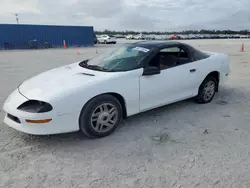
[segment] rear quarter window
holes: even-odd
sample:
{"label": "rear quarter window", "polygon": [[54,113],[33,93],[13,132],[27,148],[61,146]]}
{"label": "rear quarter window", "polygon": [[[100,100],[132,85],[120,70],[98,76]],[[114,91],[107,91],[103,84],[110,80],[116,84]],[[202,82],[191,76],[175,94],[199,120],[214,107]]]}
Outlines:
{"label": "rear quarter window", "polygon": [[193,56],[196,61],[208,58],[209,56],[210,58],[210,55],[198,50],[194,50],[193,55]]}

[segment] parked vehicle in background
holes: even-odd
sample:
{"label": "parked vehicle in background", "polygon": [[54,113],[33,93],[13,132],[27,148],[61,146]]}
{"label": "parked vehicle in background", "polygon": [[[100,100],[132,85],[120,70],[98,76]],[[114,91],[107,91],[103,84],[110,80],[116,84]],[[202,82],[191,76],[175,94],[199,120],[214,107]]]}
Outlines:
{"label": "parked vehicle in background", "polygon": [[117,35],[113,35],[117,38],[115,39],[121,38],[125,38],[125,36],[120,34],[115,34]]}
{"label": "parked vehicle in background", "polygon": [[96,35],[94,33],[94,44],[97,44],[98,42]]}
{"label": "parked vehicle in background", "polygon": [[151,34],[146,36],[145,35],[145,40],[155,40],[156,38],[155,37],[156,35]]}
{"label": "parked vehicle in background", "polygon": [[155,35],[154,38],[156,40],[164,40],[164,36],[160,35]]}
{"label": "parked vehicle in background", "polygon": [[145,38],[142,33],[139,34],[134,36],[134,39],[139,40],[144,40]]}
{"label": "parked vehicle in background", "polygon": [[172,34],[174,35],[170,35],[170,40],[178,40],[182,38],[178,35]]}
{"label": "parked vehicle in background", "polygon": [[115,36],[111,35],[102,35],[97,38],[98,43],[110,44],[113,43],[111,44],[116,44],[117,43],[116,38]]}
{"label": "parked vehicle in background", "polygon": [[128,40],[134,39],[133,35],[127,35],[125,38]]}

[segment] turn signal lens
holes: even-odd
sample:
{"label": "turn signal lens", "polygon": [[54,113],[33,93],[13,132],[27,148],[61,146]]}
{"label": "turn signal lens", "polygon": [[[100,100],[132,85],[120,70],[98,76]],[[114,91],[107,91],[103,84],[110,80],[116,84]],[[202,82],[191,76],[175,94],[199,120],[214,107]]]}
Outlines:
{"label": "turn signal lens", "polygon": [[49,119],[35,120],[30,120],[26,119],[26,122],[29,123],[47,123],[51,121],[53,119]]}

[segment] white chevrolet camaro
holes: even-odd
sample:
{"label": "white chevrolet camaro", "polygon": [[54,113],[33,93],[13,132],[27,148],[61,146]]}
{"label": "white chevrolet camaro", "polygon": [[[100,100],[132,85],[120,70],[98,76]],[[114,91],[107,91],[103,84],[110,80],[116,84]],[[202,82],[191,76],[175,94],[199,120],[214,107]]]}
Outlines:
{"label": "white chevrolet camaro", "polygon": [[132,115],[165,105],[193,97],[199,103],[209,103],[213,98],[219,87],[228,77],[230,70],[229,66],[230,62],[229,57],[225,54],[200,51],[187,44],[173,41],[166,42],[160,41],[145,41],[121,46],[108,53],[99,55],[94,58],[75,63],[50,70],[33,77],[25,81],[14,90],[6,100],[3,108],[6,113],[4,122],[11,127],[22,132],[35,135],[45,135],[72,132],[80,130],[87,136],[93,138],[106,136],[113,132],[121,121],[123,119]]}

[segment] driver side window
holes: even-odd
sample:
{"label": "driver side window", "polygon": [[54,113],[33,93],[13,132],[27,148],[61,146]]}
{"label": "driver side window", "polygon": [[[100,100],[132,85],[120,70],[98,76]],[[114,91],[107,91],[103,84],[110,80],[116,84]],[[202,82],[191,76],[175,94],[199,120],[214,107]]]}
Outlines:
{"label": "driver side window", "polygon": [[185,64],[189,62],[188,54],[186,51],[179,47],[168,47],[159,51],[151,61],[149,64],[149,66],[154,66],[158,67],[162,70]]}

